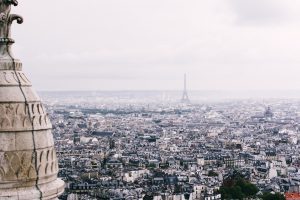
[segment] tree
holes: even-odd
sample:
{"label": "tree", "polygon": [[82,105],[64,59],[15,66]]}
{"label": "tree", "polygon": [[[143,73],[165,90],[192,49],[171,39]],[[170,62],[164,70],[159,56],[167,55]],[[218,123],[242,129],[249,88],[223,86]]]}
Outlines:
{"label": "tree", "polygon": [[232,187],[221,187],[220,190],[220,194],[221,192],[222,199],[243,199],[244,197],[244,193],[243,195],[242,190],[239,186],[236,186]]}
{"label": "tree", "polygon": [[244,197],[244,195],[240,186],[236,186],[232,188],[231,193],[231,197],[234,199],[243,199]]}
{"label": "tree", "polygon": [[257,192],[259,191],[257,187],[249,182],[248,182],[241,178],[239,178],[236,183],[236,185],[241,187],[243,194],[247,197],[253,196],[256,195]]}
{"label": "tree", "polygon": [[243,193],[247,196],[255,196],[259,190],[258,189],[256,186],[250,183],[248,183],[244,185],[246,186],[244,187],[243,188]]}
{"label": "tree", "polygon": [[222,199],[241,199],[249,197],[255,197],[256,193],[259,191],[257,187],[248,181],[243,178],[239,173],[233,173],[231,176],[224,180],[223,184],[220,189],[220,192],[222,196]]}
{"label": "tree", "polygon": [[218,176],[218,173],[215,172],[211,170],[210,172],[209,170],[208,176],[213,177]]}
{"label": "tree", "polygon": [[285,200],[285,199],[284,195],[283,195],[279,193],[271,194],[273,193],[265,193],[260,197],[264,200]]}

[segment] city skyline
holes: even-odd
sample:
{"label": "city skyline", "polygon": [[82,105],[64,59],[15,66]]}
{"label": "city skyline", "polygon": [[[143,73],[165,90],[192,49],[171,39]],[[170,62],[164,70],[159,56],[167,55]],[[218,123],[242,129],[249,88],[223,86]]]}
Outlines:
{"label": "city skyline", "polygon": [[[91,0],[87,2],[64,0],[47,1],[42,4],[29,0],[16,10],[11,8],[19,5],[18,0],[0,0],[0,199],[47,200],[205,200],[253,199],[270,200],[294,200],[300,198],[300,98],[298,56],[298,23],[300,3],[295,4],[290,0],[258,0],[244,1],[238,0],[210,1],[155,0],[149,1],[133,0],[123,1]],[[11,30],[13,22],[20,25]],[[38,93],[33,89],[36,84]]]}
{"label": "city skyline", "polygon": [[[216,1],[158,1],[144,2],[135,0],[123,1],[107,1],[91,0],[87,6],[85,2],[76,2],[68,0],[62,1],[55,0],[36,5],[34,0],[30,0],[14,9],[14,13],[20,13],[26,17],[24,24],[13,29],[13,37],[17,42],[14,47],[15,57],[24,61],[24,70],[28,73],[37,90],[180,90],[182,86],[182,74],[187,73],[189,77],[189,90],[296,90],[300,88],[298,51],[299,53],[298,37],[300,30],[298,26],[300,17],[298,13],[300,3],[294,1],[260,0],[241,2],[236,0]],[[36,29],[36,25],[41,28]]]}

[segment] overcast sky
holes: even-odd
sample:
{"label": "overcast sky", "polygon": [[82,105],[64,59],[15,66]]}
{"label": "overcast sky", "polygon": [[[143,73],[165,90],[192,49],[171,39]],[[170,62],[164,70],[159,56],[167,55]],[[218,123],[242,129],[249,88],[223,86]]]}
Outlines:
{"label": "overcast sky", "polygon": [[183,74],[188,73],[188,87],[192,90],[215,90],[300,89],[300,1],[294,0],[86,0],[82,1],[76,0],[20,0],[18,8],[13,8],[12,12],[20,14],[25,18],[24,25],[13,25],[13,38],[17,41],[13,48],[15,56],[24,62],[24,70],[30,78],[37,90],[168,90],[180,90],[183,86]]}

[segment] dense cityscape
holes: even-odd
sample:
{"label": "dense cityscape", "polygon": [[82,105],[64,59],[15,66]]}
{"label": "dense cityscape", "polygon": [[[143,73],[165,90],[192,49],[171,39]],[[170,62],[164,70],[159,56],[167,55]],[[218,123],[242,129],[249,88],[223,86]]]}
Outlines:
{"label": "dense cityscape", "polygon": [[[222,199],[240,199],[244,198],[261,199],[284,199],[284,195],[288,196],[299,192],[300,177],[299,170],[300,164],[298,138],[300,114],[300,101],[291,99],[287,100],[281,99],[258,100],[248,99],[193,103],[170,101],[160,102],[147,98],[138,100],[131,97],[103,96],[97,98],[97,93],[89,97],[65,95],[63,99],[59,96],[52,94],[44,94],[47,99],[46,104],[52,123],[60,170],[59,176],[68,184],[63,199],[175,199],[201,199],[205,200]],[[234,185],[230,185],[231,190],[226,192],[226,183],[237,177],[250,186],[247,191],[234,191]],[[161,100],[165,99],[164,95]]]}
{"label": "dense cityscape", "polygon": [[[300,1],[251,0],[199,1],[161,0],[143,1],[138,0],[122,1],[91,0],[87,1],[56,0],[39,2],[30,0],[22,3],[17,0],[0,0],[0,200],[300,200],[300,94],[299,41]],[[183,77],[183,91],[178,91],[181,79]],[[11,27],[24,22],[23,26],[12,30]]]}

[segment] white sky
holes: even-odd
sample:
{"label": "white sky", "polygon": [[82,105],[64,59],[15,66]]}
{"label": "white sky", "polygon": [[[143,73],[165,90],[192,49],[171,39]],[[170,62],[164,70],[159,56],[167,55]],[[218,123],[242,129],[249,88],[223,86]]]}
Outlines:
{"label": "white sky", "polygon": [[188,73],[188,88],[194,90],[215,90],[300,89],[300,0],[85,0],[81,1],[77,0],[19,0],[19,6],[12,9],[12,13],[20,14],[25,18],[24,25],[13,25],[13,37],[17,42],[14,47],[15,56],[23,61],[25,71],[38,90],[176,90],[183,88],[183,74]]}

